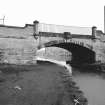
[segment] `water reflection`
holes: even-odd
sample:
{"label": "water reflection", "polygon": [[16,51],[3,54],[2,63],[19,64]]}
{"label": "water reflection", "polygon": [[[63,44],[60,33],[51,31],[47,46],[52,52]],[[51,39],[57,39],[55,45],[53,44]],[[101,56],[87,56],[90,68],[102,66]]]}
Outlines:
{"label": "water reflection", "polygon": [[72,71],[73,69],[72,75],[73,73],[73,78],[80,88],[85,94],[85,95],[87,98],[90,105],[104,105],[105,103],[105,73],[101,73],[97,72],[93,73],[95,72],[89,72],[91,71],[87,72],[89,71],[84,72],[78,69],[73,68]]}

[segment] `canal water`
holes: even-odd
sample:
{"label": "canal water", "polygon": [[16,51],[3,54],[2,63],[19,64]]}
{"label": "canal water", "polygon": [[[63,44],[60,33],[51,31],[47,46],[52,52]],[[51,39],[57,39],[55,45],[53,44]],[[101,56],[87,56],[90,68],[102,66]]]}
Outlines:
{"label": "canal water", "polygon": [[84,72],[82,71],[81,73],[81,70],[74,68],[72,68],[73,72],[72,70],[73,79],[84,93],[86,98],[88,99],[88,101],[89,105],[105,105],[105,73],[100,73],[88,72]]}

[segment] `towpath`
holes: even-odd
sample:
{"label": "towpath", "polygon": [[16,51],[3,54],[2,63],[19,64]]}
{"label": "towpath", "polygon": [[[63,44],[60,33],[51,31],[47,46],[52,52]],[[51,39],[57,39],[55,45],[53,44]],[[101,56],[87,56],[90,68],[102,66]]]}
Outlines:
{"label": "towpath", "polygon": [[[74,105],[73,100],[71,96],[74,94],[76,94],[76,96],[80,96],[81,94],[81,103],[83,100],[87,100],[83,97],[81,90],[80,92],[78,89],[79,88],[74,86],[75,84],[72,80],[70,76],[68,75],[68,71],[65,69],[57,65],[53,64],[45,63],[41,63],[43,64],[33,65],[25,65],[21,66],[17,65],[0,65],[0,71],[1,69],[0,78],[0,105]],[[86,105],[85,103],[84,105]]]}

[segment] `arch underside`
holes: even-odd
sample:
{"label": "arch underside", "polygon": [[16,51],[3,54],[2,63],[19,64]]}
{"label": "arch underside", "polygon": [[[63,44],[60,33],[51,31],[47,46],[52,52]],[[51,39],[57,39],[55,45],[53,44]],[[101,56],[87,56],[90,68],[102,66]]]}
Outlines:
{"label": "arch underside", "polygon": [[48,46],[48,45],[45,47],[51,47],[53,46],[62,48],[67,50],[71,52],[72,54],[72,58],[71,62],[77,64],[82,64],[86,63],[90,64],[95,62],[95,52],[85,47],[81,46],[77,44],[71,43],[60,43],[58,44],[52,44],[51,46],[51,44]]}

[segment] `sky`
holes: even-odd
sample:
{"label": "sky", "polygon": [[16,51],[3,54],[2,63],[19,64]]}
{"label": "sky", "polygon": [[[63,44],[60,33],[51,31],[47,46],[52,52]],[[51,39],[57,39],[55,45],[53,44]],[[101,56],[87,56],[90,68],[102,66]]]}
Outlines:
{"label": "sky", "polygon": [[[63,25],[72,26],[89,27],[95,26],[100,30],[104,31],[104,10],[105,0],[0,0],[0,18],[1,20],[5,15],[5,19],[4,23],[5,25],[20,26],[25,26],[25,24],[33,24],[33,20],[37,20],[42,23],[52,24]],[[0,20],[1,25],[2,23],[2,21]]]}

